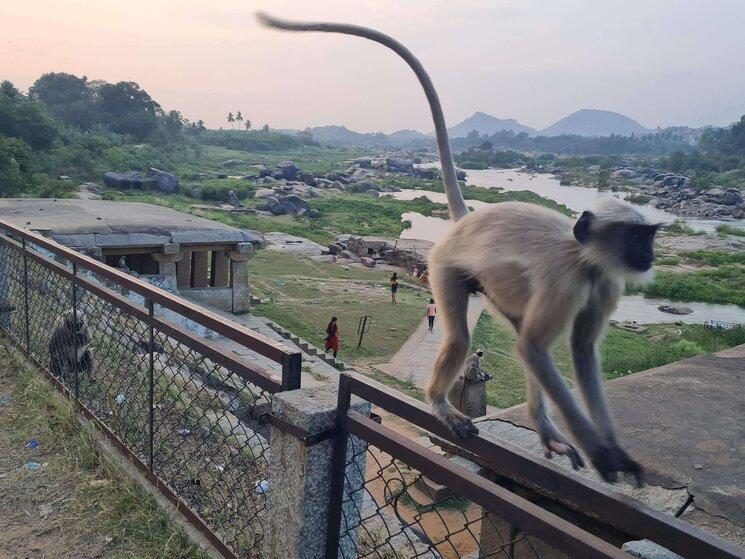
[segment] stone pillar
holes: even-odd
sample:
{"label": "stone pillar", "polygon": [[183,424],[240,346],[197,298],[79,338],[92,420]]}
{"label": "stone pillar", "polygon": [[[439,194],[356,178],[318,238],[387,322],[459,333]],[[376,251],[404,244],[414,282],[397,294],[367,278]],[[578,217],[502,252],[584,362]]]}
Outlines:
{"label": "stone pillar", "polygon": [[230,261],[226,252],[227,251],[213,251],[212,286],[218,288],[224,288],[229,286],[230,274]]}
{"label": "stone pillar", "polygon": [[[333,447],[332,440],[328,439],[308,447],[298,438],[272,427],[270,441],[269,464],[269,488],[267,502],[267,515],[264,542],[264,556],[288,559],[323,559],[325,551]],[[334,385],[301,389],[274,394],[272,404],[273,414],[296,426],[315,434],[334,427],[337,399],[337,389]],[[358,519],[362,503],[366,453],[362,451],[364,443],[353,437],[348,445],[346,479],[342,501],[346,503],[342,517],[342,524]],[[355,541],[348,537],[340,542],[340,559],[356,558]],[[354,398],[350,409],[367,415],[370,411],[370,404]]]}
{"label": "stone pillar", "polygon": [[179,289],[183,288],[187,289],[191,287],[192,256],[192,251],[188,250],[183,250],[181,253],[181,258],[177,263],[176,269],[177,281],[177,286]]}
{"label": "stone pillar", "polygon": [[480,379],[470,379],[460,376],[449,393],[448,397],[451,403],[461,412],[470,417],[480,417],[486,415],[486,384],[484,380]]}
{"label": "stone pillar", "polygon": [[177,285],[177,263],[182,257],[178,244],[168,244],[163,246],[163,252],[159,253],[155,253],[151,256],[158,264],[158,275],[162,277],[165,288],[175,292]]}
{"label": "stone pillar", "polygon": [[193,251],[193,283],[192,287],[197,288],[203,288],[208,287],[209,283],[208,272],[208,261],[209,251]]}
{"label": "stone pillar", "polygon": [[230,261],[230,273],[232,293],[232,301],[231,310],[233,313],[246,312],[250,310],[250,291],[247,262],[253,253],[253,248],[251,243],[238,243],[234,250],[228,252],[227,255]]}

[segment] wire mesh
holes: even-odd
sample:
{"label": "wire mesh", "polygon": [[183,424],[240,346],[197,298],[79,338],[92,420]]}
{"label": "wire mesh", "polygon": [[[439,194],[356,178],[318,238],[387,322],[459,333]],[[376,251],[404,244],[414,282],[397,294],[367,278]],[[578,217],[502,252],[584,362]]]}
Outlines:
{"label": "wire mesh", "polygon": [[342,518],[338,550],[338,558],[405,559],[421,558],[434,559],[539,559],[543,557],[557,557],[556,552],[543,542],[521,531],[489,511],[431,480],[405,462],[354,436],[348,435],[342,510]]}
{"label": "wire mesh", "polygon": [[260,417],[270,410],[271,394],[189,347],[188,337],[176,340],[147,323],[148,308],[133,304],[117,304],[116,297],[102,297],[97,290],[74,284],[68,272],[64,274],[26,255],[23,249],[11,243],[0,243],[0,329],[75,395],[129,450],[187,504],[239,557],[260,557],[266,503],[268,432]]}

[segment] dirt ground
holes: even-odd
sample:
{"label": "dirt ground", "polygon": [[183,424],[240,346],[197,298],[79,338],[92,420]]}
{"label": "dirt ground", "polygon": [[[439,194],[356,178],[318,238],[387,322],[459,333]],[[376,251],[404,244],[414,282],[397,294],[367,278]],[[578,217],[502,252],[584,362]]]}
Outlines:
{"label": "dirt ground", "polygon": [[161,558],[196,559],[206,557],[166,516],[153,499],[140,492],[131,480],[125,478],[100,451],[89,430],[76,422],[71,408],[40,375],[27,369],[14,354],[5,340],[0,339],[0,559],[16,559]]}

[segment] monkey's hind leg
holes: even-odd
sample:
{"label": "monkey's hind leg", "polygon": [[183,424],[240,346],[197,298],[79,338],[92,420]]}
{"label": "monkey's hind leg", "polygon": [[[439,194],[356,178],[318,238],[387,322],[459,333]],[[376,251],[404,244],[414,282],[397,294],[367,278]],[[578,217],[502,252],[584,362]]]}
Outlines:
{"label": "monkey's hind leg", "polygon": [[426,390],[433,407],[433,413],[449,430],[461,438],[468,438],[479,431],[470,418],[456,409],[447,399],[447,395],[459,374],[463,369],[470,342],[470,337],[467,322],[468,293],[458,275],[452,273],[433,274],[432,281],[433,294],[439,306],[444,336],[435,361],[433,373]]}

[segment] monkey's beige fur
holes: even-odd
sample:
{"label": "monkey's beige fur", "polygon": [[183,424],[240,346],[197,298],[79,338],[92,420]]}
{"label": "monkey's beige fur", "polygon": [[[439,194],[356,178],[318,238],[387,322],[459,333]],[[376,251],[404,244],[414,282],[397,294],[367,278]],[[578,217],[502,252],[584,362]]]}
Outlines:
{"label": "monkey's beige fur", "polygon": [[[435,246],[429,255],[431,284],[445,333],[427,390],[435,414],[455,433],[464,438],[478,431],[469,418],[457,411],[447,400],[447,393],[462,369],[470,341],[465,315],[470,293],[481,290],[488,299],[490,312],[508,317],[518,333],[517,351],[526,371],[529,407],[548,457],[554,452],[567,455],[575,467],[583,466],[583,458],[554,425],[547,413],[543,393],[547,393],[562,413],[572,433],[606,481],[614,481],[619,471],[633,473],[639,482],[642,469],[617,444],[602,387],[597,345],[610,314],[615,308],[626,281],[648,275],[653,258],[652,241],[657,226],[649,225],[631,205],[612,199],[602,202],[595,212],[584,212],[575,225],[565,216],[542,207],[521,203],[503,203],[469,214],[457,180],[443,113],[434,86],[420,62],[401,43],[378,31],[350,24],[289,22],[261,14],[258,19],[267,26],[290,31],[315,31],[349,34],[375,41],[393,50],[407,62],[422,85],[432,113],[448,205],[455,224],[448,236]],[[549,353],[550,346],[564,330],[569,330],[578,385],[590,415],[588,419],[557,371]]]}

